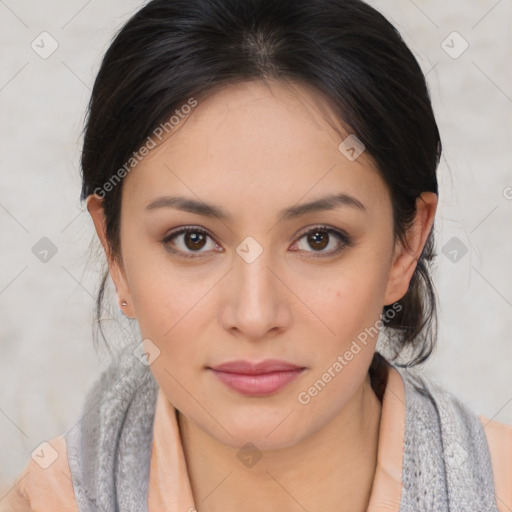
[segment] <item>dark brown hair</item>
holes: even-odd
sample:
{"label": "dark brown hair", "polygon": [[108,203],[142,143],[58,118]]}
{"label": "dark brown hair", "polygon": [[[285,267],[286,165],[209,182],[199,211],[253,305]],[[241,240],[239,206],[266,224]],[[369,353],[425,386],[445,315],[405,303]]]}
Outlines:
{"label": "dark brown hair", "polygon": [[[221,87],[241,81],[273,79],[292,81],[312,87],[326,98],[343,126],[362,141],[389,188],[394,215],[395,235],[402,240],[416,213],[415,199],[424,191],[438,192],[436,173],[441,154],[441,141],[424,76],[415,58],[395,28],[377,10],[358,0],[152,0],[133,16],[118,33],[105,55],[94,85],[90,101],[81,162],[83,177],[81,200],[98,190],[103,190],[108,242],[113,256],[119,256],[119,234],[122,182],[105,193],[102,187],[124,165],[156,128],[192,97],[198,99]],[[405,347],[412,350],[411,359],[404,366],[418,365],[430,356],[436,341],[436,298],[428,267],[434,255],[434,239],[431,231],[418,262],[407,293],[399,302],[401,306],[385,324],[395,360]],[[97,300],[97,322],[103,335],[99,318],[109,269],[104,272]],[[382,365],[381,356],[376,352],[371,371]],[[391,311],[392,306],[385,306],[383,315]]]}

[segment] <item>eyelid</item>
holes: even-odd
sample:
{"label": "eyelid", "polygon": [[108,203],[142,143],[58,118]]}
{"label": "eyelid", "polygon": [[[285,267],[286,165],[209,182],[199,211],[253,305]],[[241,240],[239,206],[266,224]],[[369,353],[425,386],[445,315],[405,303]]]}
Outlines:
{"label": "eyelid", "polygon": [[344,230],[327,225],[319,224],[313,224],[302,229],[296,237],[296,241],[305,235],[315,230],[320,230],[335,234],[349,238],[349,236]]}
{"label": "eyelid", "polygon": [[337,255],[345,249],[353,246],[354,245],[352,237],[345,231],[341,229],[326,225],[317,225],[312,225],[305,228],[297,235],[295,240],[292,245],[296,244],[300,240],[306,235],[316,230],[320,231],[324,231],[330,234],[333,234],[341,239],[341,248],[339,245],[336,249],[328,251],[304,251],[312,254],[306,257],[323,257],[328,258]]}
{"label": "eyelid", "polygon": [[173,254],[176,254],[186,259],[191,259],[203,257],[209,253],[206,251],[193,251],[185,252],[180,250],[174,249],[169,249],[169,244],[173,238],[179,236],[188,232],[196,232],[204,235],[208,237],[213,240],[215,244],[219,245],[215,238],[205,229],[198,226],[190,225],[186,226],[182,226],[171,231],[166,234],[160,241],[164,248]]}

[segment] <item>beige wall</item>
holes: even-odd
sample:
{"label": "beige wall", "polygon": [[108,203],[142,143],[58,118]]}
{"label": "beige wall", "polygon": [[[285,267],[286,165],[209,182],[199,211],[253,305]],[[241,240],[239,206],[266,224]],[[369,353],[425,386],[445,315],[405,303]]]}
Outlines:
{"label": "beige wall", "polygon": [[[141,3],[134,0],[71,0],[66,2],[6,0],[0,3],[0,35],[2,60],[0,78],[0,483],[12,479],[24,466],[32,450],[43,441],[65,432],[79,413],[84,396],[106,363],[105,354],[96,355],[92,346],[91,326],[93,299],[99,277],[96,264],[87,261],[93,226],[79,201],[80,184],[78,166],[80,134],[85,108],[100,58],[117,28]],[[437,224],[439,256],[436,278],[440,299],[440,337],[438,350],[425,370],[479,413],[512,424],[512,152],[511,1],[484,0],[383,0],[373,3],[393,20],[417,55],[427,74],[446,152],[440,169],[441,201]],[[60,45],[51,56],[44,60],[31,47],[32,40],[43,47],[38,35],[47,31]],[[38,260],[31,250],[45,236],[58,250],[46,264]],[[453,248],[442,249],[454,236],[468,252],[455,263]],[[459,58],[451,58],[463,48],[464,39],[470,46]],[[51,39],[45,39],[44,49],[51,49]],[[462,37],[450,36],[456,30]]]}

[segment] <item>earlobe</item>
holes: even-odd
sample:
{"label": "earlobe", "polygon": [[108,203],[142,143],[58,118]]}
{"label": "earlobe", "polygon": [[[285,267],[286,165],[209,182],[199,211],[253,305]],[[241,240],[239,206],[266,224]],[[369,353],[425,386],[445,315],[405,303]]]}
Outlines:
{"label": "earlobe", "polygon": [[110,275],[114,284],[121,310],[126,317],[135,318],[131,309],[130,291],[123,271],[117,258],[112,255],[106,232],[106,225],[103,204],[103,199],[93,194],[87,197],[86,202],[87,209],[91,215],[95,228],[98,237],[104,250],[108,263]]}
{"label": "earlobe", "polygon": [[384,304],[389,305],[401,299],[407,292],[409,285],[426,242],[433,226],[438,199],[436,194],[432,192],[424,192],[416,199],[416,213],[414,221],[406,234],[406,245],[401,241],[397,241],[392,266],[390,271]]}

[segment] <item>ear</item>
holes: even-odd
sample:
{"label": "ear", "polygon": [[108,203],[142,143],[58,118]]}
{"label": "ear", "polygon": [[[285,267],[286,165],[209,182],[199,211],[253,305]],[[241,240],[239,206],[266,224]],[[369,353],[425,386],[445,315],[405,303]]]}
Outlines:
{"label": "ear", "polygon": [[414,221],[410,227],[406,234],[406,242],[405,246],[401,241],[397,241],[395,248],[395,252],[386,290],[385,300],[384,304],[389,305],[394,303],[402,298],[407,292],[409,285],[428,236],[432,228],[438,201],[437,195],[432,192],[424,192],[416,199],[416,213]]}
{"label": "ear", "polygon": [[[105,252],[108,264],[110,275],[114,283],[117,295],[119,306],[124,315],[130,318],[135,318],[133,311],[133,303],[125,273],[120,255],[118,257],[114,257],[111,252],[111,249],[107,241],[105,215],[103,205],[103,199],[94,194],[87,196],[86,202],[87,208],[92,218],[96,232]],[[128,305],[122,306],[121,301],[126,301]]]}

